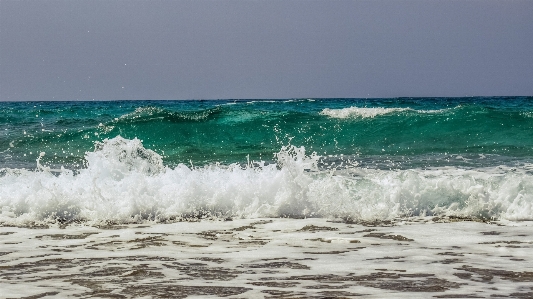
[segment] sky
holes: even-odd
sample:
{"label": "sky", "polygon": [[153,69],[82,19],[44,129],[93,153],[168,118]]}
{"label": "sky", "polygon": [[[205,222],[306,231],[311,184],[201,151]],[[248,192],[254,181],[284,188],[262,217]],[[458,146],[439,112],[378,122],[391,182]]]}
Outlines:
{"label": "sky", "polygon": [[533,1],[528,0],[280,0],[42,0],[0,0],[0,101],[57,100],[108,100],[321,98],[509,96],[533,96]]}

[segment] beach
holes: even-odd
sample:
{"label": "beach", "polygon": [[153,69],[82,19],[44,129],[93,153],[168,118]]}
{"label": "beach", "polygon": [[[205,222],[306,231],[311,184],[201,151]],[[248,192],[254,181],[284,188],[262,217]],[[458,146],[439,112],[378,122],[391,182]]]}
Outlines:
{"label": "beach", "polygon": [[369,298],[374,299],[461,298],[533,298],[533,54],[533,0],[438,1],[434,0],[322,0],[262,1],[254,0],[68,1],[0,0],[0,299],[103,298],[132,299],[180,298],[289,299]]}
{"label": "beach", "polygon": [[377,223],[347,223],[321,218],[299,219],[250,219],[204,220],[191,222],[90,226],[80,224],[0,228],[0,286],[3,298],[50,298],[57,297],[98,298],[366,298],[531,298],[533,278],[533,226],[531,222],[482,222],[443,218],[424,217]]}

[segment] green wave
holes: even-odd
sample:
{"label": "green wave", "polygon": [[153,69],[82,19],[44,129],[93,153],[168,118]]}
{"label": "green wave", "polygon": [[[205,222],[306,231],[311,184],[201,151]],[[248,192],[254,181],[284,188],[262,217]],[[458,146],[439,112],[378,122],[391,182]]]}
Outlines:
{"label": "green wave", "polygon": [[[202,164],[243,162],[247,159],[270,161],[283,145],[303,146],[310,152],[323,156],[340,155],[375,161],[428,161],[425,166],[446,165],[445,160],[452,166],[460,162],[446,157],[485,157],[489,155],[504,157],[493,161],[527,159],[533,156],[533,99],[525,97],[512,98],[469,98],[447,99],[432,98],[416,99],[342,99],[267,101],[162,101],[4,103],[0,104],[0,124],[4,129],[0,134],[0,165],[34,165],[39,152],[47,152],[43,162],[56,165],[80,164],[86,151],[92,151],[95,142],[119,135],[129,139],[140,138],[145,146],[161,154],[168,165],[183,163]],[[421,157],[439,157],[438,163],[433,160]]]}

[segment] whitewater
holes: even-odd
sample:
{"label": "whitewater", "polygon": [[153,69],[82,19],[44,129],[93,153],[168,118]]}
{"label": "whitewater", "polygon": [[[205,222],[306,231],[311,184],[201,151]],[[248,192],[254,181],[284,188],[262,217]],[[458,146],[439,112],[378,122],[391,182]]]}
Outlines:
{"label": "whitewater", "polygon": [[531,164],[523,169],[508,168],[462,169],[454,167],[430,169],[386,170],[361,168],[355,163],[336,169],[319,169],[320,155],[306,155],[304,147],[284,146],[276,155],[276,162],[267,165],[263,162],[250,161],[246,164],[212,165],[199,166],[180,164],[175,167],[164,166],[162,157],[153,151],[145,148],[139,139],[128,140],[118,136],[98,143],[94,152],[87,152],[85,158],[87,167],[74,171],[66,169],[52,169],[39,163],[45,152],[38,157],[36,170],[2,169],[0,180],[0,203],[2,210],[0,221],[5,225],[32,223],[38,221],[76,221],[134,223],[146,220],[163,222],[183,220],[189,217],[254,218],[267,217],[326,217],[357,221],[378,221],[413,216],[437,216],[476,217],[482,219],[533,220],[533,181],[531,172],[524,170],[533,168]]}

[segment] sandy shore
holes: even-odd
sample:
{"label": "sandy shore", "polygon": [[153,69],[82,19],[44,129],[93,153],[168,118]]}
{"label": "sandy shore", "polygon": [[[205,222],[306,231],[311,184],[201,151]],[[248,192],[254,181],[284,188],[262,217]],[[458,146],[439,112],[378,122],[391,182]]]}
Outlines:
{"label": "sandy shore", "polygon": [[505,225],[473,222],[436,223],[425,221],[376,226],[332,222],[324,219],[247,219],[228,221],[211,221],[96,227],[78,225],[40,229],[9,227],[0,227],[0,289],[2,298],[54,298],[65,297],[88,298],[219,298],[439,298],[533,298],[533,223],[509,223]]}

